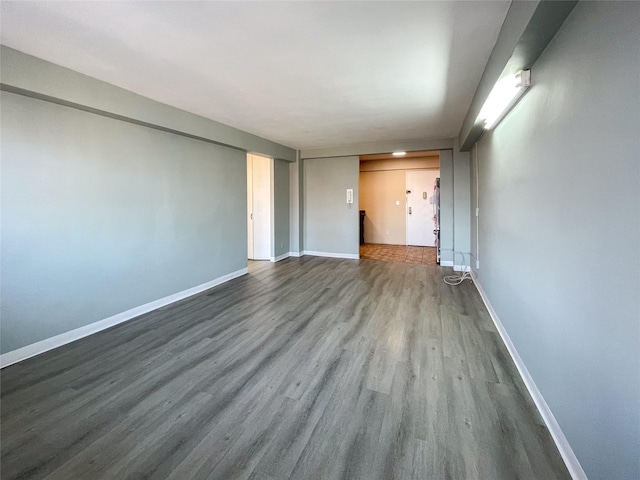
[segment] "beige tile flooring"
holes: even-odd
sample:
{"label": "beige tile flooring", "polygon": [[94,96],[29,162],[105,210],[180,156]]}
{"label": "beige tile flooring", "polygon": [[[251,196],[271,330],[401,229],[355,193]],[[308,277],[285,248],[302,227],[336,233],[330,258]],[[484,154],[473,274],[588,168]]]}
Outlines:
{"label": "beige tile flooring", "polygon": [[373,244],[364,244],[360,246],[360,258],[383,260],[383,261],[409,263],[431,265],[437,265],[436,258],[436,247],[423,247],[399,245]]}

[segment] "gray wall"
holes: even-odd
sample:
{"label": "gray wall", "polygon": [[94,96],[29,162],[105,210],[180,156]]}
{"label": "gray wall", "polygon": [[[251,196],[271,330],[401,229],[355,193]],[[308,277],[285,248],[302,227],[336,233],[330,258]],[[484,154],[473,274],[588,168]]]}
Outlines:
{"label": "gray wall", "polygon": [[453,155],[452,150],[440,150],[440,216],[441,218],[440,233],[441,264],[445,265],[451,265],[453,260],[454,240],[454,182]]}
{"label": "gray wall", "polygon": [[276,159],[274,162],[274,184],[273,188],[274,202],[274,253],[276,257],[289,252],[290,238],[290,215],[289,206],[290,202],[289,183],[289,163],[285,161]]}
{"label": "gray wall", "polygon": [[258,152],[277,158],[275,167],[274,220],[278,253],[288,251],[289,217],[288,169],[280,160],[296,160],[296,150],[163,104],[0,45],[2,96],[1,114],[2,208],[2,311],[2,353],[51,337],[201,284],[246,267],[246,151]]}
{"label": "gray wall", "polygon": [[454,142],[453,157],[454,215],[453,219],[454,225],[454,265],[468,267],[470,264],[470,257],[471,195],[471,175],[470,156],[468,152],[460,152],[458,148],[457,139]]}
{"label": "gray wall", "polygon": [[[359,160],[358,156],[346,157],[307,159],[303,161],[303,185],[304,207],[303,222],[304,236],[304,250],[331,253],[357,255],[359,251],[359,219],[358,200]],[[346,191],[349,187],[354,190],[354,203],[348,206],[346,202]]]}
{"label": "gray wall", "polygon": [[300,245],[301,232],[300,223],[301,203],[300,193],[300,174],[299,170],[300,160],[296,160],[298,161],[289,163],[289,185],[290,201],[289,206],[290,218],[290,251],[297,254],[301,250]]}
{"label": "gray wall", "polygon": [[246,267],[246,160],[243,152],[10,93],[3,92],[1,113],[2,271],[2,353],[6,352],[96,321],[203,283]]}
{"label": "gray wall", "polygon": [[475,270],[479,264],[478,239],[477,233],[478,223],[476,216],[476,209],[479,208],[478,198],[477,179],[478,164],[477,159],[477,144],[474,145],[470,152],[470,236],[470,253],[472,270]]}
{"label": "gray wall", "polygon": [[477,146],[479,166],[479,280],[518,351],[590,479],[640,479],[640,169],[640,4],[633,2],[580,2],[532,69],[533,87],[495,130],[484,135]]}

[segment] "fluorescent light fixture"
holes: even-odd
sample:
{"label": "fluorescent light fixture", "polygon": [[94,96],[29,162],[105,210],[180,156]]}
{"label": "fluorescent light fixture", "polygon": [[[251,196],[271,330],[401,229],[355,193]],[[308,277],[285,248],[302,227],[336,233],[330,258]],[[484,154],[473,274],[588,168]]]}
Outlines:
{"label": "fluorescent light fixture", "polygon": [[522,96],[531,84],[530,74],[530,70],[524,70],[516,74],[507,75],[498,81],[490,93],[479,114],[478,119],[484,121],[484,129],[490,129],[497,125]]}
{"label": "fluorescent light fixture", "polygon": [[392,155],[395,156],[402,156],[406,155],[406,152],[404,151],[396,151],[398,152],[393,152]]}

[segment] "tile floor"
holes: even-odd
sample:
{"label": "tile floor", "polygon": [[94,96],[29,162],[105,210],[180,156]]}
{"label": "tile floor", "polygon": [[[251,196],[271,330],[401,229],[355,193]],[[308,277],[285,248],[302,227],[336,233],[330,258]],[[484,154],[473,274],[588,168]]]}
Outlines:
{"label": "tile floor", "polygon": [[374,244],[364,244],[360,246],[360,258],[383,260],[383,261],[407,263],[431,265],[437,265],[436,258],[436,247],[425,247],[398,245]]}

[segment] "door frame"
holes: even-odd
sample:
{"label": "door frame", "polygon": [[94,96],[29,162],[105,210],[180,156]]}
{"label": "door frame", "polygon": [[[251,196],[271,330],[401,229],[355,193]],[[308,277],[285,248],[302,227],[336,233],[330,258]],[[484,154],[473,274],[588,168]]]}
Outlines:
{"label": "door frame", "polygon": [[275,245],[274,194],[274,190],[275,166],[274,157],[256,152],[247,152],[246,186],[247,207],[246,211],[247,217],[247,258],[253,261],[254,253],[253,220],[252,216],[253,212],[253,205],[249,202],[253,203],[253,175],[252,156],[260,157],[269,160],[269,233],[268,237],[269,245],[269,254],[267,259],[260,259],[260,261],[265,260],[275,261]]}

